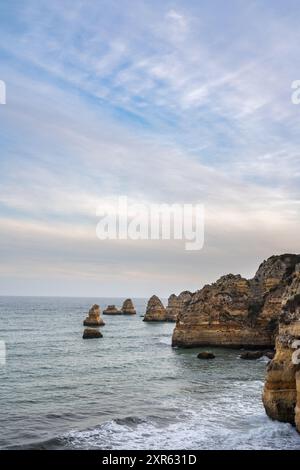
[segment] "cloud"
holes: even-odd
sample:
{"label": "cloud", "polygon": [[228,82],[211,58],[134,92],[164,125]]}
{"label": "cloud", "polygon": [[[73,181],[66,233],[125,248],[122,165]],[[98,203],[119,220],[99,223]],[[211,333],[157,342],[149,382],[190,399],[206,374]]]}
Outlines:
{"label": "cloud", "polygon": [[[58,276],[71,286],[72,276],[79,292],[91,292],[88,282],[95,288],[97,282],[116,283],[109,292],[117,294],[125,278],[134,284],[134,295],[154,288],[166,294],[168,290],[192,289],[232,268],[251,272],[254,262],[274,252],[296,250],[299,230],[299,108],[290,103],[290,83],[298,77],[299,61],[297,43],[300,35],[296,20],[298,8],[292,1],[284,17],[278,5],[271,7],[253,2],[243,7],[232,1],[218,10],[202,2],[133,2],[122,1],[122,7],[109,1],[32,1],[5,5],[1,21],[1,77],[7,84],[7,104],[0,109],[1,128],[3,133],[0,181],[0,202],[3,247],[8,256],[2,268],[3,277],[9,272],[12,280],[4,288],[13,291],[14,277],[45,277],[43,291],[47,292],[47,278]],[[99,257],[97,241],[94,236],[97,206],[108,198],[124,194],[136,201],[175,203],[201,202],[206,205],[207,229],[205,249],[191,260],[178,243],[110,245]],[[174,266],[181,266],[180,274],[173,275]],[[80,291],[80,278],[85,280]],[[22,243],[24,232],[27,242]]]}

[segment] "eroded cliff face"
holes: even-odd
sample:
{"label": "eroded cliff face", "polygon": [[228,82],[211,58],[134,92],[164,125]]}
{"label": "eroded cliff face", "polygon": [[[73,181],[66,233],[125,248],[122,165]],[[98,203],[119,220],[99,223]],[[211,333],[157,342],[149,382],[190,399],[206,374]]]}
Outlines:
{"label": "eroded cliff face", "polygon": [[147,306],[145,315],[143,321],[149,321],[147,322],[156,321],[165,321],[166,317],[166,310],[160,299],[155,295],[153,295],[149,300]]}
{"label": "eroded cliff face", "polygon": [[182,311],[184,310],[185,306],[189,303],[191,299],[193,294],[192,293],[188,291],[184,291],[179,295],[178,296],[174,294],[171,295],[168,300],[168,304],[166,308],[166,312],[165,319],[166,321],[170,321],[176,322],[177,318]]}
{"label": "eroded cliff face", "polygon": [[298,430],[300,433],[300,367],[299,363],[300,353],[296,351],[300,349],[300,276],[299,267],[297,267],[291,282],[287,287],[283,297],[282,311],[280,316],[279,327],[279,333],[276,340],[276,355],[267,368],[267,373],[263,396],[263,402],[268,416],[276,420],[296,424]]}
{"label": "eroded cliff face", "polygon": [[217,282],[205,286],[200,290],[193,294],[177,317],[177,321],[172,340],[173,346],[189,347],[198,346],[212,346],[256,348],[270,348],[274,346],[276,333],[278,332],[278,321],[281,310],[282,298],[300,260],[300,255],[286,255],[272,257],[262,263],[254,277],[248,280],[238,275],[229,274],[220,278]]}

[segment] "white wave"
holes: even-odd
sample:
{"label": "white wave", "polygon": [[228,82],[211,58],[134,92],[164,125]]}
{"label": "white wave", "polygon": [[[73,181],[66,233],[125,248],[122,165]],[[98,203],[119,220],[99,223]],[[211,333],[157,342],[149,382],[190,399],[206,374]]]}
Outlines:
{"label": "white wave", "polygon": [[202,417],[192,412],[189,419],[162,426],[157,423],[151,418],[129,422],[109,421],[92,430],[71,432],[64,436],[65,444],[69,447],[87,449],[187,449],[280,449],[288,448],[300,449],[300,441],[299,436],[291,425],[272,421],[265,416],[252,417],[249,421],[249,427],[245,427],[242,433],[229,423],[228,428],[220,427],[218,421],[212,421],[207,417]]}

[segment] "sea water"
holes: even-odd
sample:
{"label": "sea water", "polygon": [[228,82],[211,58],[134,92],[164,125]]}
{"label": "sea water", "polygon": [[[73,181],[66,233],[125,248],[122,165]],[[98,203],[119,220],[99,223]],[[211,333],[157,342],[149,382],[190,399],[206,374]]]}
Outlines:
{"label": "sea water", "polygon": [[175,349],[170,346],[174,323],[143,323],[146,299],[133,299],[138,312],[135,316],[103,316],[106,324],[102,329],[103,339],[82,340],[83,327],[82,322],[91,304],[98,303],[103,308],[108,304],[121,305],[124,299],[80,298],[0,297],[0,341],[5,342],[5,361],[0,362],[0,448],[73,449],[300,449],[300,436],[291,425],[272,421],[266,416],[261,399],[267,360],[247,361],[239,359],[239,351],[209,348],[217,357],[212,361],[199,360],[196,355],[201,349]]}

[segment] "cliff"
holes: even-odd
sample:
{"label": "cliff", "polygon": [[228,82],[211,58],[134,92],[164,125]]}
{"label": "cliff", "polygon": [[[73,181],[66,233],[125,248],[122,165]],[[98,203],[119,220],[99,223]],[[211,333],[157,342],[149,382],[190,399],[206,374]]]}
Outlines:
{"label": "cliff", "polygon": [[279,333],[276,340],[276,355],[267,368],[267,373],[263,396],[263,402],[268,416],[276,420],[295,424],[300,433],[300,352],[296,351],[300,349],[300,273],[298,268],[293,276],[290,284],[287,288],[283,298],[283,302],[282,311],[279,322]]}
{"label": "cliff", "polygon": [[238,275],[229,274],[220,278],[217,282],[205,286],[200,290],[194,293],[178,315],[176,325],[173,334],[172,345],[184,347],[205,346],[217,346],[241,348],[269,348],[274,347],[283,295],[300,259],[300,255],[285,254],[278,256],[273,256],[261,264],[254,277],[249,280]]}
{"label": "cliff", "polygon": [[170,321],[176,322],[177,318],[179,315],[190,301],[192,297],[192,293],[188,291],[183,292],[177,296],[173,293],[168,299],[168,304],[166,308],[165,321]]}

